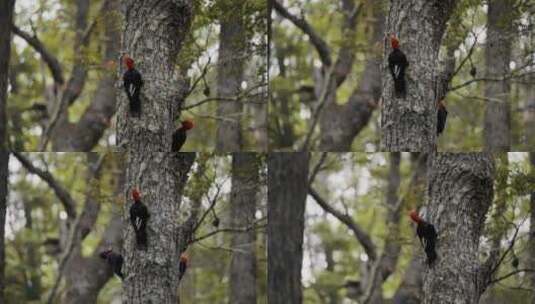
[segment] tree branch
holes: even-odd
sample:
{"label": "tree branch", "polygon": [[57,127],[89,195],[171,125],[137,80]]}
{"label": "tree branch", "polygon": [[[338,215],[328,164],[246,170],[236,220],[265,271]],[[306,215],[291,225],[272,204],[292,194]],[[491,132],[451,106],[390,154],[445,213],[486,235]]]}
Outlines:
{"label": "tree branch", "polygon": [[340,212],[328,204],[319,194],[313,187],[309,186],[308,192],[320,206],[324,210],[335,217],[348,227],[352,231],[359,242],[363,247],[370,260],[375,261],[377,258],[376,247],[371,238],[349,215]]}
{"label": "tree branch", "polygon": [[293,15],[276,0],[271,0],[272,6],[277,12],[278,14],[292,22],[292,23],[302,31],[309,37],[310,41],[317,51],[321,61],[325,66],[330,66],[332,62],[330,50],[326,42],[319,36],[305,19]]}
{"label": "tree branch", "polygon": [[33,36],[17,27],[14,23],[12,26],[12,30],[14,34],[20,37],[24,40],[31,46],[39,53],[43,60],[47,65],[51,73],[54,80],[57,84],[62,85],[65,83],[62,68],[57,58],[49,52],[42,42],[39,40],[37,36]]}
{"label": "tree branch", "polygon": [[76,204],[70,194],[54,177],[50,172],[42,170],[34,166],[30,160],[20,153],[15,151],[12,151],[13,154],[26,169],[31,173],[36,175],[46,182],[49,187],[53,190],[55,194],[62,203],[67,214],[70,220],[76,219],[76,210],[75,208]]}

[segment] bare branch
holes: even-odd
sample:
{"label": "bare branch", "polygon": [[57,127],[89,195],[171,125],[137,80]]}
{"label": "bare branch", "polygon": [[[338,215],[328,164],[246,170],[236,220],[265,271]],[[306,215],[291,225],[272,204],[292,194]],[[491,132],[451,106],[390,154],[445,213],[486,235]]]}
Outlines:
{"label": "bare branch", "polygon": [[14,155],[19,161],[29,172],[34,174],[38,176],[47,183],[49,187],[53,190],[55,194],[62,203],[67,214],[70,220],[76,219],[76,210],[75,208],[76,204],[70,194],[54,177],[50,172],[42,170],[34,166],[30,160],[20,153],[15,151],[11,151]]}
{"label": "bare branch", "polygon": [[332,65],[331,52],[326,42],[320,37],[306,20],[293,15],[276,0],[271,0],[272,6],[277,12],[278,14],[292,22],[292,23],[302,31],[309,37],[310,41],[315,48],[319,55],[320,59],[325,66],[329,66]]}
{"label": "bare branch", "polygon": [[535,269],[519,269],[517,270],[516,270],[503,276],[493,280],[488,283],[490,285],[501,281],[516,274],[523,272],[535,272]]}
{"label": "bare branch", "polygon": [[13,33],[26,41],[30,45],[39,53],[43,60],[47,65],[50,71],[55,82],[59,84],[59,85],[63,85],[65,81],[64,78],[62,68],[57,58],[53,55],[50,52],[38,38],[37,36],[33,36],[17,27],[17,26],[13,24],[12,29]]}
{"label": "bare branch", "polygon": [[377,258],[376,247],[371,238],[349,215],[343,214],[328,204],[319,194],[315,189],[310,186],[308,192],[320,206],[324,210],[335,217],[348,227],[352,231],[359,242],[363,247],[370,260],[375,261]]}
{"label": "bare branch", "polygon": [[267,226],[266,224],[260,225],[257,224],[267,218],[263,217],[255,222],[254,224],[246,227],[240,228],[223,228],[216,230],[215,230],[197,238],[193,239],[190,243],[194,243],[210,237],[223,232],[249,232],[249,231],[261,228],[265,228]]}
{"label": "bare branch", "polygon": [[327,152],[323,152],[320,159],[316,165],[311,172],[308,183],[310,186],[314,181],[316,176],[319,172],[321,168],[327,157]]}

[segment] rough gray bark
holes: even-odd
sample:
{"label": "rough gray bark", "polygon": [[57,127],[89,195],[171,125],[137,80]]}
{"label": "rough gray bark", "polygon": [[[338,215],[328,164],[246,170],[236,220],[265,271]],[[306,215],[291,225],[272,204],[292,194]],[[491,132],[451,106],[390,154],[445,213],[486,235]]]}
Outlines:
{"label": "rough gray bark", "polygon": [[[259,155],[252,153],[233,153],[232,168],[231,211],[231,225],[236,228],[253,227],[255,222],[256,202],[258,198],[259,182]],[[256,232],[254,228],[247,231],[234,233],[231,242],[233,250],[230,267],[230,290],[229,299],[230,303],[243,304],[256,303],[256,275],[257,271],[256,262]]]}
{"label": "rough gray bark", "polygon": [[8,152],[6,128],[7,128],[7,113],[6,115],[7,103],[8,71],[10,54],[11,36],[11,27],[15,0],[7,0],[1,2],[0,7],[0,303],[4,302],[4,295],[5,281],[4,277],[5,261],[5,223],[7,196],[8,173],[9,152]]}
{"label": "rough gray bark", "polygon": [[427,213],[425,219],[434,225],[438,234],[438,239],[436,248],[438,259],[431,268],[427,267],[424,279],[424,303],[478,303],[480,295],[479,288],[479,240],[483,229],[485,218],[493,198],[494,164],[491,154],[483,153],[439,153],[432,155],[427,194],[428,198]]}
{"label": "rough gray bark", "polygon": [[303,252],[303,239],[305,203],[308,190],[308,172],[309,154],[305,152],[297,153],[271,153],[268,157],[268,242],[268,303],[278,304],[291,303],[299,304],[303,301],[301,281],[301,271]]}
{"label": "rough gray bark", "polygon": [[387,59],[391,49],[389,41],[385,39],[385,46],[384,61],[382,70],[383,76],[383,107],[381,117],[381,151],[402,151],[425,152],[435,149],[436,139],[436,87],[438,71],[438,56],[442,38],[446,28],[446,24],[456,4],[457,0],[392,0],[390,6],[389,13],[386,24],[386,33],[396,33],[401,43],[401,49],[406,55],[409,62],[409,67],[406,73],[406,89],[407,93],[405,98],[394,98],[392,77],[388,68]]}
{"label": "rough gray bark", "polygon": [[[490,0],[488,4],[487,39],[485,50],[486,70],[486,77],[491,78],[500,78],[510,73],[509,65],[511,60],[513,38],[513,8],[514,0]],[[511,113],[509,96],[511,88],[509,79],[501,81],[490,81],[485,83],[485,100],[484,137],[484,147],[486,151],[498,152],[499,151],[506,152],[510,151],[511,145]]]}
{"label": "rough gray bark", "polygon": [[[347,102],[342,105],[338,104],[335,100],[335,96],[326,106],[320,120],[321,134],[319,148],[320,151],[333,151],[342,152],[351,150],[351,145],[354,139],[367,124],[379,102],[381,91],[381,81],[380,60],[375,53],[372,52],[365,64],[364,70],[356,88],[349,98]],[[383,37],[385,17],[382,8],[378,3],[374,5],[373,28],[373,35],[369,45],[375,45],[381,42]],[[343,55],[350,57],[343,62],[344,68],[350,67],[353,63],[354,59],[354,52],[350,46],[345,46],[345,50],[341,50],[340,58]],[[354,32],[350,31],[351,35],[355,36]]]}
{"label": "rough gray bark", "polygon": [[239,95],[241,87],[246,59],[246,50],[247,40],[245,25],[244,7],[236,7],[232,1],[222,1],[223,11],[220,20],[219,49],[217,71],[217,94],[218,98],[223,98],[218,102],[217,116],[221,118],[218,122],[217,127],[216,151],[233,152],[240,151],[242,144],[241,125],[240,121],[242,116],[243,106],[241,100],[235,101],[225,100],[228,98],[232,99]]}
{"label": "rough gray bark", "polygon": [[[535,190],[533,190],[530,195],[530,223],[528,243],[527,258],[526,266],[530,269],[535,269],[535,255],[533,254],[535,251]],[[529,278],[532,291],[532,296],[531,303],[535,304],[535,272],[527,273]],[[535,172],[535,152],[530,152],[531,172]]]}
{"label": "rough gray bark", "polygon": [[125,70],[121,67],[118,72],[121,77],[116,85],[118,91],[117,128],[117,142],[119,147],[132,151],[157,152],[171,151],[172,134],[175,129],[175,121],[180,115],[179,108],[183,101],[183,97],[187,90],[187,86],[175,72],[175,60],[189,31],[193,15],[193,0],[154,0],[146,1],[124,0],[123,4],[125,20],[122,37],[122,49],[124,54],[128,54],[136,63],[136,69],[141,73],[144,83],[140,93],[141,103],[141,114],[139,118],[131,117],[128,108],[128,100],[122,85],[122,75]]}
{"label": "rough gray bark", "polygon": [[124,207],[123,221],[129,224],[129,209],[133,202],[130,194],[135,187],[142,193],[141,201],[147,206],[150,216],[147,226],[148,245],[146,250],[140,250],[136,248],[135,235],[131,224],[125,225],[123,231],[123,253],[124,259],[123,272],[125,276],[123,283],[123,303],[152,303],[175,304],[178,300],[177,291],[179,271],[179,259],[181,251],[187,241],[181,237],[181,225],[187,221],[185,214],[190,210],[189,206],[181,206],[181,199],[190,168],[195,158],[195,153],[176,153],[131,151],[128,155],[125,194],[126,203]]}

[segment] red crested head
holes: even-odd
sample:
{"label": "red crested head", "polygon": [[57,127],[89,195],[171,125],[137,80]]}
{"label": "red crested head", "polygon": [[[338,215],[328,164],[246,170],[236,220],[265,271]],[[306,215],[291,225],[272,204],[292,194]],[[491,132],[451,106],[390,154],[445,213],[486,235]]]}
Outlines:
{"label": "red crested head", "polygon": [[188,258],[186,254],[182,253],[184,254],[181,254],[180,258],[180,262],[182,263],[186,263],[188,262]]}
{"label": "red crested head", "polygon": [[125,65],[126,65],[129,70],[134,68],[134,60],[131,58],[127,56],[126,56],[124,60]]}
{"label": "red crested head", "polygon": [[399,41],[397,37],[396,38],[395,34],[391,34],[390,37],[391,47],[394,49],[398,49],[399,47]]}
{"label": "red crested head", "polygon": [[188,119],[185,120],[181,122],[182,126],[183,129],[188,130],[192,129],[194,126],[193,121]]}
{"label": "red crested head", "polygon": [[422,220],[418,214],[419,213],[415,210],[412,210],[409,214],[410,218],[416,223],[420,223]]}
{"label": "red crested head", "polygon": [[137,189],[133,189],[132,194],[132,198],[133,196],[134,201],[139,201],[140,199],[140,193]]}

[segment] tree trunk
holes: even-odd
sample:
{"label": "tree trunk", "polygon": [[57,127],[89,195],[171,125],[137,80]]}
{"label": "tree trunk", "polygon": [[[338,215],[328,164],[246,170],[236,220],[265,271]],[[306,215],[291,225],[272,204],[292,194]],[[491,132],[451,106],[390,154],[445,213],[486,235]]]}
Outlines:
{"label": "tree trunk", "polygon": [[[121,67],[119,71],[121,76],[118,82],[117,136],[118,146],[137,153],[158,152],[171,151],[172,134],[175,129],[174,121],[178,118],[180,108],[187,86],[178,76],[174,70],[176,58],[190,29],[193,1],[189,0],[149,0],[145,1],[123,0],[123,4],[125,20],[122,38],[123,52],[133,58],[136,63],[136,69],[141,73],[144,83],[141,90],[141,114],[139,118],[132,117],[129,112],[128,100],[122,85],[122,75],[125,70]],[[131,159],[138,159],[137,155],[132,155]]]}
{"label": "tree trunk", "polygon": [[438,234],[436,250],[438,258],[431,268],[427,267],[424,282],[424,303],[478,303],[479,299],[479,242],[487,212],[492,203],[493,195],[494,165],[491,155],[484,153],[438,153],[433,156],[428,185],[428,204],[426,220],[434,225]]}
{"label": "tree trunk", "polygon": [[271,153],[268,158],[268,254],[268,302],[274,304],[293,303],[297,304],[302,303],[301,271],[303,254],[303,239],[305,203],[308,190],[308,172],[309,154],[305,152],[298,153]]}
{"label": "tree trunk", "polygon": [[216,150],[223,152],[239,152],[242,145],[241,124],[240,122],[242,115],[243,108],[241,100],[233,101],[226,100],[234,98],[240,94],[245,62],[247,37],[245,33],[245,29],[244,7],[235,5],[232,1],[225,0],[221,2],[224,8],[222,11],[220,19],[219,49],[217,71],[217,97],[225,100],[219,100],[217,114],[220,119],[217,126],[217,133]]}
{"label": "tree trunk", "polygon": [[[535,255],[533,254],[535,251],[535,190],[532,190],[530,197],[530,223],[528,243],[527,258],[527,268],[531,269],[535,269]],[[535,304],[535,272],[527,273],[529,278],[532,291],[532,296],[531,303]],[[530,155],[531,171],[535,173],[535,152],[530,152],[529,157]]]}
{"label": "tree trunk", "polygon": [[436,83],[438,72],[438,56],[442,38],[446,28],[446,24],[456,4],[457,0],[392,0],[386,25],[386,33],[396,33],[401,43],[401,49],[406,55],[409,62],[409,66],[405,76],[406,82],[406,96],[402,98],[395,98],[392,77],[388,68],[387,59],[391,49],[389,41],[385,39],[385,49],[383,69],[383,106],[381,118],[381,150],[388,151],[402,151],[425,152],[435,148],[436,140]]}
{"label": "tree trunk", "polygon": [[4,303],[4,296],[5,282],[4,278],[5,260],[5,223],[7,196],[8,172],[9,153],[7,146],[7,136],[6,132],[7,124],[7,113],[6,115],[7,103],[8,71],[10,54],[11,34],[11,27],[15,0],[6,0],[1,2],[0,7],[0,303]]}
{"label": "tree trunk", "polygon": [[232,238],[232,257],[230,267],[230,303],[243,304],[256,303],[256,234],[254,227],[255,222],[256,202],[258,198],[259,178],[259,155],[252,153],[233,153],[232,171],[231,208],[231,216],[232,226],[239,229],[247,228],[251,228],[244,232],[235,232]]}
{"label": "tree trunk", "polygon": [[[195,153],[167,153],[159,152],[155,153],[147,152],[141,154],[137,151],[133,151],[128,154],[127,169],[127,178],[125,190],[126,201],[123,218],[126,224],[123,230],[123,253],[124,259],[123,272],[125,276],[123,283],[123,303],[152,303],[175,304],[178,300],[177,292],[179,272],[179,261],[181,250],[187,241],[181,237],[180,225],[186,221],[185,215],[189,210],[188,206],[181,206],[181,199],[190,168],[195,158]],[[150,216],[146,227],[148,243],[147,250],[141,250],[136,247],[135,235],[132,226],[129,221],[129,209],[132,205],[131,191],[136,187],[142,194],[141,200],[147,206]]]}
{"label": "tree trunk", "polygon": [[[403,275],[400,285],[393,298],[393,303],[414,304],[419,304],[423,299],[422,295],[423,279],[423,274],[425,271],[425,266],[422,260],[421,253],[421,246],[417,240],[413,240],[412,257]],[[417,201],[424,201],[427,167],[427,156],[419,153],[411,153],[411,171],[416,175],[414,198]]]}
{"label": "tree trunk", "polygon": [[[107,70],[102,73],[92,101],[77,123],[65,122],[65,125],[61,126],[62,132],[56,132],[52,139],[53,151],[90,151],[96,146],[106,130],[110,125],[110,120],[115,113],[116,103],[116,92],[114,84],[117,79],[117,73]],[[108,0],[106,11],[103,17],[103,24],[106,38],[104,44],[103,64],[107,66],[110,62],[114,62],[119,58],[120,44],[120,27],[118,15],[119,11],[119,0]]]}
{"label": "tree trunk", "polygon": [[[511,58],[513,38],[513,0],[490,0],[488,5],[487,40],[485,49],[486,73],[486,78],[499,78],[507,75],[510,71],[509,65]],[[496,152],[501,151],[506,152],[510,151],[511,145],[511,113],[509,97],[511,86],[508,80],[501,81],[489,81],[485,83],[485,91],[486,103],[484,123],[484,146],[486,151],[491,151]]]}
{"label": "tree trunk", "polygon": [[[99,253],[108,249],[112,249],[116,252],[120,252],[122,237],[123,222],[118,210],[114,209],[113,215],[107,224],[97,247],[90,256],[83,256],[81,250],[82,243],[87,234],[85,232],[93,230],[100,210],[100,202],[98,201],[100,184],[100,172],[91,169],[96,162],[97,154],[88,155],[89,169],[87,179],[88,183],[98,180],[98,184],[87,191],[87,197],[81,216],[80,214],[82,225],[81,229],[82,233],[78,236],[80,245],[74,249],[71,257],[67,263],[65,277],[66,281],[64,296],[62,302],[64,304],[89,303],[96,303],[100,291],[114,275],[110,268],[104,260],[100,258]],[[125,183],[125,171],[124,160],[119,156],[117,168],[118,172],[114,177],[116,186],[114,190],[115,197],[120,196],[123,191]]]}
{"label": "tree trunk", "polygon": [[[319,147],[319,151],[334,151],[341,152],[350,151],[353,140],[367,124],[380,99],[381,89],[380,57],[372,51],[367,60],[358,86],[351,95],[346,103],[342,105],[337,104],[335,100],[330,100],[320,118],[321,135]],[[373,25],[373,34],[370,43],[373,46],[379,44],[382,40],[384,32],[384,25],[385,19],[383,8],[377,4],[374,7]],[[351,32],[353,36],[356,33]]]}

